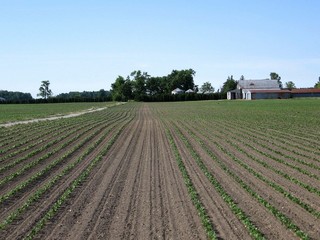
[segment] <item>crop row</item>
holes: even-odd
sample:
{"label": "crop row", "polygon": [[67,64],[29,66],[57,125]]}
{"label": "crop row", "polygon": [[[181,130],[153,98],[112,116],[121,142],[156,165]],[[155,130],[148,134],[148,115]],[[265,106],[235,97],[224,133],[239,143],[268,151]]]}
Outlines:
{"label": "crop row", "polygon": [[[90,128],[83,132],[77,134],[71,138],[67,141],[64,142],[52,150],[51,151],[47,151],[46,154],[45,154],[38,158],[28,163],[18,170],[3,178],[0,182],[0,186],[1,186],[6,183],[21,175],[25,172],[29,170],[50,157],[67,147],[71,143],[73,143],[82,136],[94,128],[94,126],[91,126]],[[28,159],[32,157],[33,153],[32,152],[32,156],[28,155],[27,156],[22,158],[22,160]],[[47,149],[47,145],[46,147],[40,149],[40,151]],[[60,141],[60,138],[54,141],[55,143]],[[15,162],[13,162],[13,164],[18,164]],[[66,136],[62,136],[63,139]],[[70,133],[73,134],[74,132]]]}
{"label": "crop row", "polygon": [[[90,122],[77,128],[73,129],[70,131],[40,148],[20,158],[1,168],[0,171],[6,170],[25,160],[30,159],[36,154],[42,151],[47,150],[45,154],[29,163],[25,164],[22,168],[12,173],[4,178],[0,182],[0,186],[4,184],[25,172],[40,163],[62,150],[78,139],[83,135],[87,133],[92,130],[98,126],[104,127],[105,119],[103,119],[93,124]],[[48,151],[48,148],[56,143],[60,142],[68,136],[70,136],[75,133],[77,133],[76,135],[69,139],[50,151]],[[110,124],[113,121],[117,121],[117,119],[111,118]],[[83,131],[79,133],[80,129],[86,129]],[[97,133],[102,128],[100,127]]]}
{"label": "crop row", "polygon": [[[319,176],[297,165],[286,160],[287,159],[291,159],[295,160],[303,165],[313,168],[318,169],[319,167],[315,164],[303,161],[289,156],[282,153],[279,155],[285,158],[285,159],[280,158],[275,156],[279,154],[279,151],[275,151],[274,149],[269,147],[264,144],[260,144],[260,142],[255,138],[248,137],[247,135],[249,131],[242,130],[240,127],[232,126],[234,127],[227,127],[222,124],[217,124],[215,123],[214,127],[210,126],[207,121],[198,121],[197,124],[201,129],[205,129],[208,131],[220,132],[220,138],[225,138],[229,135],[229,139],[235,139],[259,154],[264,156],[271,160],[273,160],[278,163],[282,164],[299,172],[312,178],[319,180]],[[255,147],[256,144],[259,144],[260,148]],[[267,152],[273,152],[273,155]],[[201,122],[201,128],[199,125]]]}
{"label": "crop row", "polygon": [[115,133],[106,145],[105,147],[91,162],[80,174],[69,186],[60,196],[49,208],[44,215],[35,225],[27,235],[25,239],[33,239],[36,234],[43,229],[47,221],[53,218],[57,213],[59,209],[70,197],[73,192],[84,182],[100,161],[104,158],[123,130],[128,122],[122,125]]}
{"label": "crop row", "polygon": [[[305,183],[286,173],[272,166],[265,161],[263,161],[245,151],[240,147],[238,146],[239,142],[251,150],[256,152],[262,155],[267,157],[272,160],[296,170],[301,173],[317,179],[319,177],[315,174],[313,174],[308,171],[281,159],[275,157],[255,147],[251,142],[246,140],[247,138],[240,133],[240,130],[238,134],[233,134],[232,131],[227,132],[226,129],[222,128],[221,126],[217,126],[215,130],[209,127],[205,124],[197,126],[202,129],[204,129],[208,132],[212,133],[213,132],[220,132],[220,135],[215,135],[219,138],[222,138],[224,136],[226,144],[228,143],[240,152],[244,154],[252,160],[256,162],[266,168],[271,170],[275,173],[288,180],[304,188],[313,193],[320,194],[320,190],[309,185],[309,184]],[[211,135],[206,134],[207,139],[211,139]],[[252,140],[253,142],[257,142],[253,139]]]}
{"label": "crop row", "polygon": [[[71,119],[61,119],[53,121],[49,121],[32,124],[31,125],[30,131],[27,132],[27,134],[22,134],[18,132],[15,136],[12,132],[10,136],[14,139],[11,139],[11,145],[12,146],[7,149],[2,149],[2,153],[13,148],[17,149],[16,148],[23,145],[30,145],[30,143],[39,138],[44,139],[45,136],[58,129],[63,132],[63,129],[70,128],[82,125],[88,123],[88,119],[84,114],[83,116],[76,117],[78,121],[74,121]],[[103,116],[99,117],[101,119],[102,117]]]}
{"label": "crop row", "polygon": [[[41,147],[30,152],[24,156],[19,158],[7,165],[0,168],[0,172],[14,166],[14,165],[39,153],[44,150],[47,150],[48,148],[61,141],[65,138],[76,132],[78,132],[82,129],[84,129],[89,126],[91,127],[99,123],[99,124],[103,124],[105,121],[104,117],[99,119],[101,120],[95,120],[87,121],[83,122],[75,121],[66,128],[59,129],[59,131],[54,131],[57,132],[50,136],[50,138],[54,140],[47,142],[49,139],[45,135],[38,141],[45,142],[43,143],[48,142],[46,144]],[[30,145],[13,153],[9,154],[8,154],[3,158],[6,159],[13,156],[14,156],[19,153],[22,153],[24,149],[25,151],[31,148],[30,146],[34,146],[34,144],[30,144]],[[109,116],[109,120],[116,119],[117,119],[117,117],[112,115],[113,117]],[[54,137],[58,136],[60,135],[59,139],[54,139]],[[65,133],[67,134],[62,135],[60,134]]]}
{"label": "crop row", "polygon": [[203,226],[206,232],[209,239],[218,239],[212,223],[208,215],[206,210],[201,201],[196,189],[193,184],[190,175],[189,175],[180,155],[178,149],[170,132],[167,127],[166,132],[167,138],[168,138],[172,149],[174,153],[175,157],[177,163],[183,178],[192,202],[197,210],[201,220]]}
{"label": "crop row", "polygon": [[[62,141],[73,134],[76,133],[89,126],[92,127],[90,122],[89,124],[85,125],[81,125],[77,128],[70,128],[70,131],[61,131],[63,132],[58,131],[53,136],[53,140],[50,141],[34,150],[15,160],[10,162],[9,164],[5,165],[0,168],[0,172],[1,172],[10,168],[23,161],[32,157],[33,157],[41,152],[42,152],[49,149],[49,148]],[[8,158],[10,158],[16,155],[17,154],[8,154],[2,159],[4,160]],[[28,148],[24,150],[27,152]],[[58,136],[58,138],[54,138],[54,137]]]}
{"label": "crop row", "polygon": [[[88,125],[88,121],[85,119],[78,119],[78,122],[63,121],[63,126],[61,123],[57,124],[58,120],[45,128],[41,128],[39,131],[38,128],[37,128],[32,131],[31,134],[29,133],[26,135],[21,135],[21,134],[12,137],[15,137],[16,143],[12,144],[8,147],[4,149],[2,149],[2,154],[3,154],[13,149],[16,150],[15,152],[8,154],[5,155],[6,158],[16,155],[33,147],[37,145],[45,140],[47,141],[49,139],[64,132],[68,132],[71,129],[85,124]],[[19,147],[23,147],[20,150]]]}
{"label": "crop row", "polygon": [[250,173],[256,177],[258,179],[266,183],[276,191],[282,194],[282,195],[290,200],[295,203],[299,205],[308,212],[318,218],[320,217],[320,212],[311,207],[309,204],[305,203],[300,199],[299,198],[294,196],[279,185],[268,179],[254,170],[254,169],[250,167],[241,160],[233,155],[231,152],[221,146],[221,145],[214,141],[213,143],[223,152],[227,155],[238,164],[245,169]]}
{"label": "crop row", "polygon": [[[318,143],[314,146],[308,142],[304,141],[296,141],[295,137],[290,136],[290,138],[286,138],[283,133],[276,131],[266,131],[256,130],[251,127],[245,127],[237,128],[237,126],[231,125],[232,126],[227,126],[222,122],[219,124],[222,124],[224,128],[228,128],[230,132],[231,131],[233,130],[238,132],[242,132],[251,137],[266,141],[272,144],[279,146],[284,149],[290,151],[296,155],[305,156],[309,156],[304,154],[308,154],[312,153],[316,155],[320,155],[320,152],[315,149],[318,147]],[[305,153],[303,154],[295,150],[300,150],[304,152]],[[313,157],[314,160],[318,161],[320,160]]]}
{"label": "crop row", "polygon": [[[125,113],[127,114],[119,114],[117,119],[109,122],[107,117],[104,119],[105,125],[99,128],[83,139],[73,148],[67,152],[62,156],[49,164],[48,166],[38,173],[34,175],[24,182],[17,186],[17,188],[2,196],[1,197],[1,203],[12,196],[18,191],[24,188],[32,182],[40,178],[45,174],[52,171],[50,170],[55,167],[59,165],[62,160],[69,157],[73,155],[75,151],[81,151],[81,155],[77,159],[77,160],[68,164],[60,173],[56,175],[47,183],[42,187],[37,189],[35,193],[30,196],[26,202],[20,207],[14,211],[0,224],[0,230],[12,222],[24,212],[35,202],[39,200],[46,192],[54,186],[56,186],[57,182],[69,173],[85,159],[91,153],[103,142],[109,134],[117,129],[121,128],[112,138],[107,145],[108,145],[110,149],[110,142],[113,144],[115,136],[117,136],[120,134],[120,130],[123,129],[127,122],[132,120],[132,115]],[[85,143],[90,143],[96,135],[100,137],[96,141],[85,148],[84,147]]]}
{"label": "crop row", "polygon": [[[75,146],[70,150],[65,153],[60,157],[56,159],[48,165],[43,169],[35,174],[31,176],[26,180],[22,182],[14,188],[7,193],[1,196],[0,197],[0,204],[18,192],[24,189],[33,182],[42,177],[46,174],[48,173],[55,167],[59,164],[61,164],[61,162],[69,157],[78,150],[82,148],[85,144],[93,139],[104,127],[103,128],[99,128],[93,132],[88,136],[81,141]],[[113,128],[109,128],[108,131],[93,145],[95,146],[99,143],[105,138],[107,134],[109,134],[112,129]],[[89,154],[93,150],[94,149],[90,148],[90,152],[85,152]]]}
{"label": "crop row", "polygon": [[[271,132],[270,133],[271,135],[275,135],[280,137],[289,141],[293,141],[308,147],[312,146],[315,149],[320,150],[319,143],[318,145],[319,139],[316,138],[316,139],[312,137],[309,129],[305,129],[301,131],[297,131],[297,127],[291,127],[287,129],[283,128],[274,128],[271,126],[267,125],[260,121],[255,123],[251,120],[245,121],[238,121],[234,119],[228,121],[229,126],[241,126],[241,128],[251,129],[255,130],[256,128],[256,132],[265,133]],[[278,119],[274,121],[277,123]]]}
{"label": "crop row", "polygon": [[[276,191],[280,193],[286,198],[297,204],[311,214],[317,218],[320,218],[320,212],[318,211],[308,204],[304,202],[299,198],[293,195],[278,184],[274,183],[273,181],[269,180],[261,174],[257,172],[243,161],[243,160],[238,158],[228,150],[216,141],[207,133],[209,131],[203,131],[199,130],[203,136],[207,139],[228,156],[234,161],[258,179],[264,182],[271,187]],[[291,178],[284,174],[280,174],[286,176],[293,182],[303,186],[308,190],[319,194],[319,190],[311,187],[307,187],[308,185],[299,181],[298,179]],[[259,163],[264,166],[268,166],[268,164],[262,161],[256,159],[250,158],[255,160]],[[238,147],[234,148],[240,152],[245,153],[245,155],[250,155]],[[228,144],[231,141],[227,139],[225,140]],[[218,138],[222,138],[219,135]],[[279,169],[277,172],[281,172]],[[184,125],[185,129],[187,127]],[[179,124],[182,125],[182,123]]]}
{"label": "crop row", "polygon": [[[4,200],[6,199],[14,193],[26,187],[27,185],[43,176],[46,173],[50,172],[51,169],[61,163],[62,161],[70,156],[79,149],[81,149],[86,143],[91,141],[94,137],[99,135],[102,131],[102,129],[106,129],[108,131],[103,135],[105,136],[111,132],[115,126],[116,124],[120,124],[121,122],[125,121],[127,117],[126,118],[122,118],[112,119],[113,120],[107,122],[106,125],[99,128],[93,132],[83,140],[79,143],[72,149],[59,158],[55,160],[39,172],[34,175],[27,180],[21,183],[15,188],[11,190],[11,191],[0,198],[0,203]],[[100,137],[99,143],[103,138]],[[96,146],[97,142],[95,145]]]}
{"label": "crop row", "polygon": [[[251,134],[247,132],[246,133],[246,139],[252,142],[257,142],[259,139],[259,145],[265,149],[271,151],[276,154],[287,159],[291,159],[291,160],[318,170],[320,170],[320,167],[317,165],[311,162],[298,159],[298,158],[291,156],[288,155],[279,150],[275,150],[274,147],[272,148],[267,145],[262,143],[261,140],[266,142],[268,140],[260,138],[256,135]],[[316,158],[313,158],[309,157],[308,160],[312,160],[311,159],[317,162],[320,162],[320,160]],[[244,131],[240,129],[240,130],[236,131],[239,133],[244,133]],[[283,147],[281,148],[289,151],[292,149],[285,148],[287,147]],[[301,153],[300,155],[302,155]]]}
{"label": "crop row", "polygon": [[259,227],[255,226],[248,216],[245,213],[238,205],[235,201],[227,192],[224,188],[209,170],[202,160],[200,156],[195,150],[188,140],[187,139],[177,127],[174,123],[170,124],[172,125],[175,131],[184,144],[199,167],[219,194],[221,198],[225,201],[231,210],[244,225],[248,230],[250,235],[255,239],[265,239],[264,236],[258,228]]}
{"label": "crop row", "polygon": [[[250,195],[252,197],[262,204],[265,208],[269,210],[275,217],[279,219],[282,224],[283,224],[289,229],[295,232],[297,236],[303,239],[307,239],[309,238],[307,234],[301,230],[298,226],[293,223],[293,221],[284,214],[269,202],[257,193],[235,173],[231,171],[229,167],[213,153],[209,147],[198,137],[197,137],[195,133],[189,129],[188,132],[200,145],[205,152],[211,157],[211,159],[217,162],[223,171],[224,171],[237,182],[240,186],[242,188],[247,191]],[[192,149],[190,144],[187,139],[179,129],[179,132],[180,136],[184,138],[185,143],[189,145],[189,149]],[[198,154],[198,158],[200,159],[200,157]]]}
{"label": "crop row", "polygon": [[[57,129],[57,127],[53,125],[49,127],[48,127],[44,125],[42,127],[30,128],[29,131],[24,131],[20,129],[16,132],[10,129],[11,131],[7,135],[11,137],[6,138],[2,137],[2,144],[0,152],[1,156],[2,155],[9,151],[13,149],[15,149],[28,143],[36,140],[43,137],[44,133],[47,135],[53,132]],[[6,148],[3,146],[7,146]]]}

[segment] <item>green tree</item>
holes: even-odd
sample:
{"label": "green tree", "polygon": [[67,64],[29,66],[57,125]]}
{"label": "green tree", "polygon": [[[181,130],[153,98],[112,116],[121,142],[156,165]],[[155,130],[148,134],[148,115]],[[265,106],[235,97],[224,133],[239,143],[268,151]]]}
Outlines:
{"label": "green tree", "polygon": [[118,77],[112,85],[111,83],[111,88],[112,99],[115,101],[127,101],[130,99],[132,99],[132,83],[130,79],[129,78],[125,79],[121,76],[118,76]]}
{"label": "green tree", "polygon": [[192,69],[188,69],[184,70],[173,70],[167,77],[168,88],[167,89],[167,93],[170,93],[173,89],[178,88],[185,90],[185,91],[189,89],[194,89],[194,81],[193,77],[194,77],[196,72]]}
{"label": "green tree", "polygon": [[315,84],[314,88],[320,88],[320,76],[319,79],[317,83]]}
{"label": "green tree", "polygon": [[244,76],[242,75],[241,74],[240,80],[245,80]]}
{"label": "green tree", "polygon": [[277,80],[278,83],[280,88],[284,87],[283,86],[282,81],[281,83],[281,78],[277,73],[273,72],[271,72],[270,75],[270,79],[273,80]]}
{"label": "green tree", "polygon": [[226,81],[225,83],[224,81],[221,91],[222,94],[226,94],[229,91],[236,89],[237,85],[238,82],[235,79],[234,81],[232,74],[231,77],[229,75]]}
{"label": "green tree", "polygon": [[287,89],[292,90],[290,89],[295,89],[296,87],[294,82],[290,81],[285,83]]}
{"label": "green tree", "polygon": [[162,78],[164,77],[151,77],[146,80],[146,90],[149,95],[153,95],[160,94],[164,92],[164,86],[161,84],[165,81],[162,81]]}
{"label": "green tree", "polygon": [[41,85],[39,89],[40,92],[36,95],[39,96],[43,97],[42,98],[46,99],[52,96],[52,92],[49,88],[50,82],[49,80],[45,80],[41,82]]}
{"label": "green tree", "polygon": [[214,88],[212,86],[210,82],[205,82],[201,87],[202,94],[203,93],[212,93],[214,92]]}
{"label": "green tree", "polygon": [[133,71],[130,75],[132,78],[133,76],[132,84],[133,82],[133,91],[134,99],[138,101],[141,101],[146,94],[146,84],[148,80],[150,77],[147,72],[143,72],[143,73],[139,70],[137,71]]}

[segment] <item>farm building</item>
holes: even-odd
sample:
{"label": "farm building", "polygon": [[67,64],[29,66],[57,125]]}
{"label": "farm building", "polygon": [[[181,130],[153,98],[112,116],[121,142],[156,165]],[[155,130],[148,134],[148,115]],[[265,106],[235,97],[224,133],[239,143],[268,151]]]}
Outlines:
{"label": "farm building", "polygon": [[263,79],[261,80],[239,80],[236,89],[228,92],[227,95],[227,99],[245,99],[249,100],[254,99],[277,98],[288,98],[290,94],[282,92],[278,83],[277,80]]}
{"label": "farm building", "polygon": [[285,99],[290,98],[290,91],[288,90],[258,90],[252,89],[254,90],[247,90],[245,94],[245,98],[243,98],[249,100],[262,99]]}
{"label": "farm building", "polygon": [[291,96],[292,98],[307,97],[320,97],[320,89],[318,88],[302,88],[300,89],[292,89],[291,92]]}
{"label": "farm building", "polygon": [[179,88],[174,89],[171,93],[174,95],[179,94],[181,94],[185,92],[185,91]]}
{"label": "farm building", "polygon": [[0,102],[5,102],[7,100],[4,98],[0,97]]}
{"label": "farm building", "polygon": [[185,92],[188,93],[194,93],[194,91],[195,90],[189,89]]}
{"label": "farm building", "polygon": [[231,100],[232,99],[244,99],[248,100],[263,99],[285,99],[289,98],[310,97],[320,97],[320,89],[314,88],[310,88],[294,89],[290,90],[286,89],[281,89],[277,81],[273,80],[266,79],[264,80],[239,80],[238,84],[236,89],[228,92],[227,95],[227,99]]}

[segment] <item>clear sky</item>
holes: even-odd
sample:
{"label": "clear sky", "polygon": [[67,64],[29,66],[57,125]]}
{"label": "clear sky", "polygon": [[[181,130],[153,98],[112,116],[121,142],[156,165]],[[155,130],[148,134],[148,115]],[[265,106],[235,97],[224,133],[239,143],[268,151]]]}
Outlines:
{"label": "clear sky", "polygon": [[314,0],[155,0],[109,0],[77,0],[0,0],[0,90],[30,92],[35,98],[42,80],[49,80],[54,94],[72,91],[91,91],[103,89],[109,90],[118,75],[126,77],[134,70],[141,70],[153,76],[165,76],[175,69],[179,70],[193,68],[196,72],[195,83],[200,85],[208,81],[218,90],[229,76],[233,75],[238,80],[242,74],[247,79],[263,79],[269,77],[270,72],[277,72],[282,78],[282,82],[293,81],[297,87],[313,87],[320,77],[320,0]]}

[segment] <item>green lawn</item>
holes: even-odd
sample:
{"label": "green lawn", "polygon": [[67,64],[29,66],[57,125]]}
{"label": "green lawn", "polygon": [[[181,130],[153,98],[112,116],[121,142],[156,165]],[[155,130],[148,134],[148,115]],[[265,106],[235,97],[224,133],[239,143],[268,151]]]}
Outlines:
{"label": "green lawn", "polygon": [[30,119],[41,118],[61,114],[67,114],[73,112],[77,112],[88,109],[95,108],[99,108],[114,105],[114,102],[89,102],[87,103],[59,103],[37,104],[0,104],[0,123],[25,120]]}

